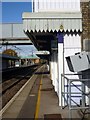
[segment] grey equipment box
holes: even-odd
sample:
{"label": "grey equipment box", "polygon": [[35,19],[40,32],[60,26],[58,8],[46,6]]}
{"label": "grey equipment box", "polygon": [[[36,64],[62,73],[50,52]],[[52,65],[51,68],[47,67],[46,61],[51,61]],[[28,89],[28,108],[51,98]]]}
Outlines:
{"label": "grey equipment box", "polygon": [[66,59],[68,66],[70,70],[70,71],[74,72],[78,72],[83,71],[89,69],[90,69],[90,52],[86,52],[84,51],[80,53],[76,53],[75,55],[66,57]]}

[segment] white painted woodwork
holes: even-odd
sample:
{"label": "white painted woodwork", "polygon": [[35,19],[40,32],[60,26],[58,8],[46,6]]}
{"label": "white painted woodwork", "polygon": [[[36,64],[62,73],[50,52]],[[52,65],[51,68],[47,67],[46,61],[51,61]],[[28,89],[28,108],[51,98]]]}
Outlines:
{"label": "white painted woodwork", "polygon": [[56,12],[54,11],[61,12],[76,12],[80,11],[80,0],[32,0],[34,3],[34,12]]}

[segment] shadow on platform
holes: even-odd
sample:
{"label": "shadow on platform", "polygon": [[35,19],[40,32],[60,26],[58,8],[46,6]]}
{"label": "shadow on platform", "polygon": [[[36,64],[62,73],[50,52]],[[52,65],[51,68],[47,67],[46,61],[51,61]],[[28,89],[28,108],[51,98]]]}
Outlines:
{"label": "shadow on platform", "polygon": [[46,72],[38,72],[34,73],[39,75],[40,73],[40,75],[43,74],[50,74],[50,72],[48,71],[44,71]]}

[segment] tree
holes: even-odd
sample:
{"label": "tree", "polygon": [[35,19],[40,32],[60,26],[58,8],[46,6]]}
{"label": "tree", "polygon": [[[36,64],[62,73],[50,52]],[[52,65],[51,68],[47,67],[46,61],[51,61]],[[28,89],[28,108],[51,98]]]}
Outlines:
{"label": "tree", "polygon": [[11,49],[6,49],[8,50],[4,50],[2,53],[2,54],[6,54],[12,56],[16,56],[17,57],[18,56],[16,51]]}

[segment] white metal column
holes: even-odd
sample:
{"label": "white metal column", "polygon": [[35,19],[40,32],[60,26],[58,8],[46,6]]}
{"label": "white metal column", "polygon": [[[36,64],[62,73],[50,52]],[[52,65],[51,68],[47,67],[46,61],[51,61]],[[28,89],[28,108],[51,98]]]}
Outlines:
{"label": "white metal column", "polygon": [[[63,33],[59,33],[58,35],[57,33],[58,43],[58,76],[59,84],[58,82],[59,86],[59,95],[58,93],[59,99],[59,106],[61,106],[61,73],[62,75],[64,70],[63,67],[63,54],[64,56],[63,51]],[[63,88],[62,87],[62,89],[63,89]]]}
{"label": "white metal column", "polygon": [[57,79],[58,79],[57,68],[57,51],[54,51],[54,80],[55,92],[57,92],[58,94],[58,92]]}
{"label": "white metal column", "polygon": [[50,68],[50,72],[51,76],[52,84],[54,83],[53,80],[53,75],[54,77],[53,72],[53,53],[51,56]]}
{"label": "white metal column", "polygon": [[55,61],[54,52],[53,50],[52,57],[53,61],[52,66],[53,66],[52,71],[52,77],[54,89],[55,87]]}
{"label": "white metal column", "polygon": [[63,72],[63,44],[62,43],[58,43],[58,69],[59,73],[58,77],[59,81],[59,106],[61,106],[61,75]]}

